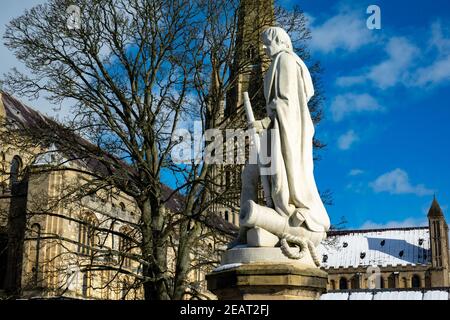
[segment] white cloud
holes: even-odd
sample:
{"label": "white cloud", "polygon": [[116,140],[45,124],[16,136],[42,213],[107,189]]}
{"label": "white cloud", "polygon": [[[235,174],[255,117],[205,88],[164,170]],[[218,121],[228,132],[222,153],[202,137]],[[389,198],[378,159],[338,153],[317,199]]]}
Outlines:
{"label": "white cloud", "polygon": [[441,83],[446,81],[450,81],[450,56],[446,58],[436,61],[431,65],[425,68],[418,69],[414,77],[416,80],[414,84],[420,87],[430,85],[437,85]]}
{"label": "white cloud", "polygon": [[429,35],[428,48],[426,44],[417,42],[415,43],[404,37],[396,37],[390,38],[386,45],[385,51],[387,55],[386,59],[372,66],[367,67],[354,74],[340,77],[336,81],[337,85],[343,87],[351,87],[360,84],[364,84],[368,82],[381,89],[387,89],[400,84],[406,87],[430,87],[450,82],[450,27],[445,29],[440,21],[436,21],[431,26],[431,34]]}
{"label": "white cloud", "polygon": [[356,168],[349,171],[351,172],[347,173],[349,174],[347,175],[354,176],[360,175],[364,173],[364,170],[358,169]]}
{"label": "white cloud", "polygon": [[426,67],[420,68],[417,70],[412,80],[414,85],[419,86],[437,85],[450,80],[450,36],[446,37],[445,33],[450,34],[450,28],[443,30],[441,21],[437,21],[431,25],[432,33],[430,44],[431,47],[437,50],[437,57],[432,64]]}
{"label": "white cloud", "polygon": [[386,47],[387,59],[371,67],[363,73],[355,75],[339,77],[336,81],[336,85],[347,87],[352,86],[370,81],[376,86],[382,89],[389,88],[399,83],[407,84],[411,77],[410,70],[415,61],[415,58],[418,56],[419,50],[416,46],[404,37],[394,37],[389,40]]}
{"label": "white cloud", "polygon": [[354,113],[359,113],[367,111],[377,111],[382,110],[381,106],[378,103],[375,98],[368,94],[358,94],[349,93],[336,96],[332,102],[331,107],[332,116],[334,121],[340,121],[349,114]]}
{"label": "white cloud", "polygon": [[438,20],[433,23],[431,27],[431,34],[430,45],[438,50],[439,53],[443,55],[448,55],[450,52],[450,36],[445,35],[447,34],[450,35],[450,28],[447,26],[446,30],[442,25],[442,22]]}
{"label": "white cloud", "polygon": [[423,196],[433,194],[434,191],[425,187],[423,184],[413,185],[410,183],[408,174],[403,170],[398,168],[394,170],[384,174],[380,176],[374,181],[369,184],[373,191],[377,193],[383,192],[387,192],[391,194],[414,194],[419,196]]}
{"label": "white cloud", "polygon": [[[340,13],[327,20],[320,25],[316,25],[311,22],[310,25],[312,38],[311,41],[311,46],[312,50],[319,51],[325,53],[330,53],[340,49],[352,52],[373,41],[373,34],[366,26],[365,16],[360,14],[358,11],[341,11]],[[314,21],[316,19],[310,19],[310,21]]]}
{"label": "white cloud", "polygon": [[380,229],[393,228],[414,227],[427,226],[428,224],[426,217],[422,218],[408,218],[402,221],[398,221],[392,220],[385,223],[377,223],[370,220],[369,220],[365,222],[361,225],[360,229]]}
{"label": "white cloud", "polygon": [[385,89],[393,86],[400,82],[406,83],[410,77],[408,72],[414,61],[414,59],[420,51],[415,45],[405,38],[400,37],[396,37],[389,40],[386,49],[388,55],[388,59],[377,65],[372,68],[367,76],[372,81],[381,89]]}
{"label": "white cloud", "polygon": [[357,134],[352,130],[349,130],[349,131],[342,135],[338,138],[338,145],[339,149],[344,150],[348,150],[353,144],[354,143],[359,140],[359,138]]}

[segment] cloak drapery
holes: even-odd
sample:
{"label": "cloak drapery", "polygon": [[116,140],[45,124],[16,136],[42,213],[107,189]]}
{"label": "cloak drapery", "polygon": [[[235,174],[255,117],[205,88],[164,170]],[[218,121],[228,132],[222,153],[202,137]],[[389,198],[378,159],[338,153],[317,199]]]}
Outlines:
{"label": "cloak drapery", "polygon": [[267,104],[267,112],[272,121],[272,136],[270,148],[270,152],[272,159],[272,174],[269,178],[271,191],[271,196],[274,208],[279,214],[289,216],[290,226],[300,226],[305,222],[308,229],[315,232],[326,232],[330,226],[330,220],[321,199],[314,179],[313,146],[314,127],[307,103],[314,94],[313,85],[310,74],[305,64],[294,52],[282,51],[274,57],[271,65],[265,76],[264,87],[264,92]]}

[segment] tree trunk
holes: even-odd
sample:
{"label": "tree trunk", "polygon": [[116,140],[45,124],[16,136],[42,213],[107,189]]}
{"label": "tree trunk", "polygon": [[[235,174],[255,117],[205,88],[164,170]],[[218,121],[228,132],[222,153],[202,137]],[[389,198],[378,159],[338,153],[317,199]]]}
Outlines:
{"label": "tree trunk", "polygon": [[165,211],[157,197],[150,197],[141,202],[142,222],[143,222],[142,231],[142,254],[144,259],[148,264],[143,266],[143,275],[146,279],[143,284],[145,300],[168,300],[170,297],[167,282],[167,243],[162,234]]}
{"label": "tree trunk", "polygon": [[175,275],[174,281],[173,300],[181,300],[186,292],[188,276],[190,268],[191,260],[190,254],[192,249],[193,241],[195,238],[197,233],[197,229],[196,224],[190,229],[189,221],[186,221],[181,224],[180,229],[180,234],[177,255]]}

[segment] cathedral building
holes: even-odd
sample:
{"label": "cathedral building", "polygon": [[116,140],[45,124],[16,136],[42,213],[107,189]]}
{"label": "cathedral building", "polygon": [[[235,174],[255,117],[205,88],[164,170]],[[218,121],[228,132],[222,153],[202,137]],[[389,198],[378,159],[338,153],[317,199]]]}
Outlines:
{"label": "cathedral building", "polygon": [[420,299],[434,292],[438,292],[440,296],[435,298],[447,297],[450,288],[449,277],[450,270],[448,232],[448,228],[444,214],[439,205],[438,200],[434,199],[428,212],[428,226],[404,228],[357,230],[329,231],[327,240],[323,242],[319,249],[322,261],[322,269],[328,273],[328,293],[323,298],[333,298],[344,299],[355,292],[360,298],[371,299],[378,295],[387,299],[398,299],[399,292],[412,292],[409,296],[403,295],[401,299]]}
{"label": "cathedral building", "polygon": [[[118,192],[109,193],[102,189],[79,197],[67,197],[69,193],[74,194],[77,188],[83,188],[83,181],[89,180],[76,169],[90,170],[97,172],[101,169],[95,162],[71,160],[53,144],[46,146],[37,144],[35,148],[31,149],[5,142],[5,136],[0,141],[0,292],[3,297],[58,297],[110,299],[135,298],[143,294],[140,286],[133,286],[132,275],[140,274],[139,265],[131,256],[138,250],[131,239],[137,235],[133,227],[139,219],[138,210],[129,197]],[[0,131],[0,137],[6,120],[25,126],[47,126],[52,120],[42,115],[5,92],[0,92],[0,120],[2,124]]]}
{"label": "cathedral building", "polygon": [[[118,299],[143,299],[142,268],[139,259],[140,251],[139,247],[140,235],[139,229],[140,211],[132,199],[120,191],[96,186],[84,172],[107,173],[103,167],[93,159],[86,159],[65,153],[64,149],[55,141],[49,144],[39,142],[32,148],[33,143],[23,143],[23,137],[16,139],[4,136],[4,125],[16,124],[25,127],[54,128],[52,120],[27,106],[6,92],[0,90],[0,298],[23,298]],[[210,299],[215,297],[206,288],[205,275],[213,269],[210,260],[216,257],[216,251],[229,241],[218,236],[208,237],[201,236],[197,246],[192,248],[191,267],[188,276],[189,287],[186,299],[193,297]],[[165,208],[175,215],[182,210],[184,197],[163,185],[163,197],[168,200]],[[225,234],[232,234],[237,230],[234,225],[215,215],[210,215],[204,225],[211,226]],[[169,248],[167,254],[167,265],[170,270],[175,270],[175,250],[177,239],[176,233],[173,238],[174,246]],[[211,233],[206,226],[204,233]],[[123,169],[128,170],[125,163]]]}
{"label": "cathedral building", "polygon": [[[132,281],[141,274],[141,264],[132,257],[140,252],[133,240],[140,237],[135,227],[139,220],[139,210],[130,198],[116,190],[109,192],[100,190],[63,204],[59,201],[68,190],[76,189],[85,177],[72,169],[100,170],[95,162],[66,161],[70,157],[58,151],[58,146],[50,144],[26,150],[12,144],[5,144],[0,137],[0,296],[12,295],[24,297],[59,297],[83,299],[142,299],[142,288]],[[328,292],[322,299],[348,299],[355,297],[370,299],[399,297],[406,292],[413,298],[448,298],[449,278],[449,255],[448,228],[443,212],[435,198],[428,212],[428,226],[404,228],[361,230],[331,230],[319,249],[322,269],[328,273]],[[275,22],[273,0],[241,0],[234,63],[231,73],[234,84],[222,103],[223,111],[217,114],[220,128],[243,128],[246,122],[243,107],[243,93],[248,91],[257,118],[262,118],[265,106],[262,88],[263,76],[268,64],[263,51],[260,35],[263,28]],[[216,165],[217,194],[232,190],[213,210],[220,217],[211,223],[228,230],[229,235],[236,231],[239,224],[240,169],[233,165]],[[5,92],[0,92],[0,119],[13,119],[23,125],[45,124],[50,120]],[[204,276],[211,269],[196,269],[191,275],[206,298],[214,298],[206,289]],[[167,209],[176,212],[183,198],[179,197],[169,204]],[[209,256],[216,250],[215,245],[207,242],[202,250]],[[45,170],[55,163],[65,163],[59,170]]]}

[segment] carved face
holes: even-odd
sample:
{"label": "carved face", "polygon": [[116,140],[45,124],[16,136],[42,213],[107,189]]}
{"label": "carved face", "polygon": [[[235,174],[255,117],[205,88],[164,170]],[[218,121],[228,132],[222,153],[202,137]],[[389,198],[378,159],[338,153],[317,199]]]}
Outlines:
{"label": "carved face", "polygon": [[283,49],[283,46],[280,46],[277,41],[273,40],[270,40],[265,37],[263,37],[263,48],[268,56],[271,58],[272,58]]}

